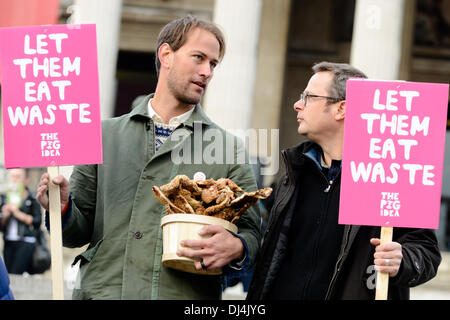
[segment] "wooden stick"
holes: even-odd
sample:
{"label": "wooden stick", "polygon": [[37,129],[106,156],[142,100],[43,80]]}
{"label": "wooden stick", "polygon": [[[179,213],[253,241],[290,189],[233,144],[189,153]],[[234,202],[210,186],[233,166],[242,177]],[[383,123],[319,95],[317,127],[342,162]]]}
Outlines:
{"label": "wooden stick", "polygon": [[[376,285],[376,293],[375,300],[387,300],[388,293],[389,279],[389,274],[384,272],[378,272],[377,274]],[[381,227],[380,245],[392,241],[393,229],[393,227]]]}
{"label": "wooden stick", "polygon": [[59,186],[52,183],[52,179],[59,175],[59,167],[55,166],[51,167],[48,167],[48,172],[50,177],[49,190],[49,200],[50,222],[50,237],[51,259],[52,284],[53,292],[53,300],[64,300],[63,266],[62,245],[62,234],[61,213],[60,190]]}

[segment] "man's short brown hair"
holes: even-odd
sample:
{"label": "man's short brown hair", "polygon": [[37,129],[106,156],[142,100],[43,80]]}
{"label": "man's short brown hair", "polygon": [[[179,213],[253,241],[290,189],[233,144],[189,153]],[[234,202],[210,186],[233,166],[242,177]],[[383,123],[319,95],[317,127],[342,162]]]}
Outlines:
{"label": "man's short brown hair", "polygon": [[312,68],[314,73],[330,71],[334,76],[333,80],[328,91],[329,95],[330,95],[338,101],[346,100],[346,83],[349,78],[368,78],[363,72],[348,64],[342,63],[336,63],[328,62],[324,61],[316,64]]}
{"label": "man's short brown hair", "polygon": [[187,39],[187,35],[193,28],[200,28],[210,32],[214,35],[219,43],[220,49],[219,56],[219,60],[221,60],[225,53],[225,40],[222,32],[216,24],[208,21],[199,19],[191,15],[186,16],[169,22],[161,31],[158,37],[155,55],[155,62],[157,75],[159,76],[159,72],[161,64],[158,55],[159,48],[166,42],[171,47],[173,51],[176,51],[186,43]]}

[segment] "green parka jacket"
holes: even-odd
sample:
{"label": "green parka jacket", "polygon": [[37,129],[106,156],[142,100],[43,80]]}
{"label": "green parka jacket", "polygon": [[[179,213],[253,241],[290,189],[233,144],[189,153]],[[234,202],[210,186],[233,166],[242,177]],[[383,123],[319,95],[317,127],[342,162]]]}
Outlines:
{"label": "green parka jacket", "polygon": [[[198,104],[188,120],[178,127],[167,141],[155,153],[153,124],[148,115],[147,106],[150,94],[127,115],[102,121],[103,147],[103,164],[76,166],[70,179],[71,197],[70,214],[63,223],[63,245],[72,248],[89,245],[86,251],[75,258],[74,264],[80,259],[79,279],[73,292],[73,299],[221,299],[222,276],[196,275],[167,268],[161,263],[162,243],[161,217],[165,215],[165,207],[156,200],[151,186],[161,186],[171,181],[176,175],[183,174],[191,178],[197,172],[202,172],[209,178],[228,177],[246,191],[253,191],[257,188],[252,168],[249,164],[244,146],[236,138],[210,121]],[[258,207],[254,204],[238,221],[238,234],[246,242],[251,265],[257,252],[260,239],[259,229],[260,219]]]}

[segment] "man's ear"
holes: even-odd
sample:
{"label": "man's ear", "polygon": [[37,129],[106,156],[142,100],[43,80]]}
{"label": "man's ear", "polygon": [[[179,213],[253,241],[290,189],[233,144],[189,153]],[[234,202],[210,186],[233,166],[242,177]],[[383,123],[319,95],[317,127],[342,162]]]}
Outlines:
{"label": "man's ear", "polygon": [[343,120],[345,119],[346,107],[346,101],[344,100],[339,102],[338,101],[337,111],[335,115],[335,119],[339,121],[339,120]]}
{"label": "man's ear", "polygon": [[161,64],[161,67],[167,68],[171,68],[170,67],[172,63],[173,51],[169,44],[165,43],[159,47],[158,53],[158,57]]}

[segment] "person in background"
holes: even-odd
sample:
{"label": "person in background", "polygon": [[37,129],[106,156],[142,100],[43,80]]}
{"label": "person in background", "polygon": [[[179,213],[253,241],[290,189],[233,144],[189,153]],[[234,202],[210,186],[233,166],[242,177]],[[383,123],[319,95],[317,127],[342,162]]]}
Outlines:
{"label": "person in background", "polygon": [[3,233],[4,243],[4,249],[3,254],[6,267],[10,274],[22,274],[27,271],[30,267],[35,245],[37,233],[41,225],[42,217],[41,209],[39,204],[27,186],[28,182],[28,178],[27,169],[13,169],[8,172],[8,181],[6,193],[0,197],[0,206],[1,210],[0,227]]}
{"label": "person in background", "polygon": [[294,106],[298,123],[298,133],[304,135],[309,140],[282,151],[287,173],[280,179],[276,188],[273,207],[270,214],[251,285],[247,296],[247,300],[272,299],[318,300],[331,299],[351,299],[372,300],[375,295],[375,269],[390,274],[388,299],[409,299],[409,288],[426,282],[436,275],[441,258],[434,230],[406,228],[394,228],[393,241],[380,244],[380,227],[347,225],[338,224],[344,121],[346,113],[346,82],[350,77],[366,78],[363,72],[347,64],[322,62],[313,66],[314,73],[310,79],[306,88]]}

